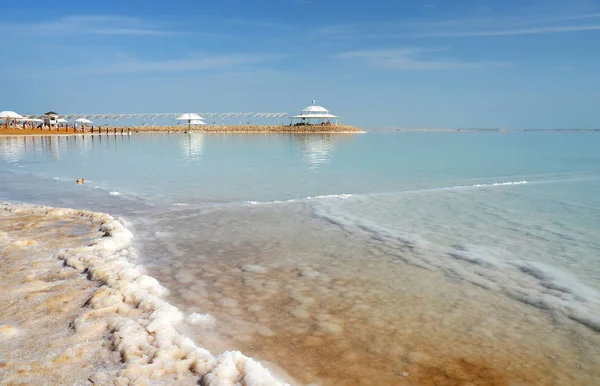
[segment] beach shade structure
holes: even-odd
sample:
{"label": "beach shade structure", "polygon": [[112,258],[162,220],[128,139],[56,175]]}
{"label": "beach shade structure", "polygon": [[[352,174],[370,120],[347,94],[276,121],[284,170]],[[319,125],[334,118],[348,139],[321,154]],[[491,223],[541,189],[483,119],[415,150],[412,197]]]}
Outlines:
{"label": "beach shade structure", "polygon": [[197,114],[193,113],[184,113],[175,118],[177,120],[187,120],[188,122],[188,129],[190,128],[192,119],[193,120],[198,120],[202,121],[203,118]]}
{"label": "beach shade structure", "polygon": [[190,124],[193,125],[203,125],[206,123],[201,120],[197,119],[193,120],[190,120]]}
{"label": "beach shade structure", "polygon": [[13,111],[3,111],[1,112],[0,113],[0,119],[4,119],[5,121],[6,127],[8,127],[9,122],[11,119],[14,120],[19,120],[24,118],[24,117],[17,113]]}
{"label": "beach shade structure", "polygon": [[63,118],[60,118],[55,121],[58,123],[65,123],[69,122],[67,120]]}
{"label": "beach shade structure", "polygon": [[290,117],[290,122],[293,123],[293,120],[296,119],[300,121],[300,124],[310,123],[315,120],[323,122],[333,119],[337,122],[340,117],[330,114],[328,110],[321,106],[316,105],[316,101],[312,100],[312,104],[303,109],[300,114]]}
{"label": "beach shade structure", "polygon": [[85,118],[79,118],[74,121],[82,124],[89,124],[93,123],[93,122]]}

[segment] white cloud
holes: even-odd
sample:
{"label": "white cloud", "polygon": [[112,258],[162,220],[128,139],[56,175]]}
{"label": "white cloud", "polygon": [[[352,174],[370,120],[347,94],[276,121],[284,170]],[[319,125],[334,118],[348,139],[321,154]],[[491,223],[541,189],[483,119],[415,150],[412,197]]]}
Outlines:
{"label": "white cloud", "polygon": [[213,70],[221,71],[236,68],[242,68],[248,65],[273,61],[281,59],[282,55],[266,54],[259,55],[239,54],[217,55],[208,55],[169,60],[143,60],[121,53],[110,62],[99,64],[80,64],[76,66],[64,65],[57,65],[53,68],[25,67],[15,68],[2,74],[12,78],[35,78],[58,77],[74,77],[98,75],[141,74],[162,73],[160,74],[195,73]]}
{"label": "white cloud", "polygon": [[587,19],[591,19],[600,18],[600,13],[587,13],[589,14],[584,14],[565,16],[557,16],[545,18],[536,19],[528,20],[524,21],[525,24],[533,24],[546,23],[566,21],[570,21]]}
{"label": "white cloud", "polygon": [[133,17],[129,17],[106,15],[75,15],[52,21],[13,24],[5,23],[1,25],[13,32],[29,35],[40,36],[73,35],[89,34],[104,35],[130,35],[141,36],[176,35],[180,32],[165,29],[146,21]]}
{"label": "white cloud", "polygon": [[279,57],[272,55],[231,55],[227,56],[212,56],[173,60],[155,61],[146,61],[134,60],[111,64],[85,69],[84,72],[91,74],[112,74],[135,73],[169,73],[198,71],[228,68],[274,60]]}
{"label": "white cloud", "polygon": [[469,37],[502,36],[527,35],[546,34],[552,34],[572,32],[597,31],[600,30],[600,25],[579,25],[575,26],[555,26],[531,28],[487,30],[471,31],[453,31],[433,32],[412,34],[415,37]]}
{"label": "white cloud", "polygon": [[[411,38],[422,38],[427,37],[444,38],[480,37],[531,35],[570,33],[596,31],[600,30],[600,24],[596,23],[581,24],[580,21],[600,18],[600,13],[590,13],[577,15],[548,17],[512,18],[485,18],[434,20],[409,20],[372,23],[362,23],[331,25],[314,29],[312,33],[320,38],[331,39],[386,39],[393,40]],[[541,26],[531,26],[537,24]]]}
{"label": "white cloud", "polygon": [[351,60],[360,60],[374,67],[393,70],[443,70],[466,69],[472,69],[496,67],[511,67],[510,63],[480,62],[465,62],[454,59],[442,58],[425,58],[426,54],[437,52],[446,51],[446,49],[440,48],[401,48],[403,49],[381,50],[369,50],[351,51],[340,53],[334,56],[340,59]]}

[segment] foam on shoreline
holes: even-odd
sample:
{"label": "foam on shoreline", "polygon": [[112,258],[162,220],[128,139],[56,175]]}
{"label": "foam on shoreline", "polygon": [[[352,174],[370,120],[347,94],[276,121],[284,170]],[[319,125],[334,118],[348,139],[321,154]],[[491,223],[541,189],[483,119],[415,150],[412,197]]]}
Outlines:
{"label": "foam on shoreline", "polygon": [[79,210],[17,204],[0,203],[0,209],[15,214],[38,214],[59,220],[67,216],[80,216],[96,224],[104,235],[85,246],[60,250],[56,255],[68,266],[87,274],[89,278],[102,284],[86,304],[90,309],[73,322],[74,331],[82,334],[100,330],[108,331],[115,350],[120,354],[123,365],[114,384],[125,385],[144,379],[153,380],[191,376],[200,377],[203,385],[288,385],[276,378],[258,362],[237,351],[226,352],[217,356],[202,348],[196,346],[192,340],[178,333],[175,326],[184,320],[184,314],[162,298],[169,292],[157,280],[145,274],[143,268],[133,262],[137,254],[131,245],[133,235],[123,224],[106,214]]}

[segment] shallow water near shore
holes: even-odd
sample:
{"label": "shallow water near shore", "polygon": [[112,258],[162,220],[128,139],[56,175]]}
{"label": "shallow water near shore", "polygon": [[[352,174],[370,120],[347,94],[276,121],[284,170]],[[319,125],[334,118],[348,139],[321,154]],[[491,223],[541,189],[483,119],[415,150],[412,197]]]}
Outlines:
{"label": "shallow water near shore", "polygon": [[[600,138],[596,133],[374,133],[359,135],[263,135],[156,134],[124,136],[0,138],[0,199],[88,209],[125,217],[134,233],[140,261],[171,293],[167,299],[188,317],[178,328],[198,345],[216,353],[237,348],[306,384],[598,384],[600,377],[600,202],[600,157],[597,152]],[[80,176],[87,180],[83,186],[74,183]]]}

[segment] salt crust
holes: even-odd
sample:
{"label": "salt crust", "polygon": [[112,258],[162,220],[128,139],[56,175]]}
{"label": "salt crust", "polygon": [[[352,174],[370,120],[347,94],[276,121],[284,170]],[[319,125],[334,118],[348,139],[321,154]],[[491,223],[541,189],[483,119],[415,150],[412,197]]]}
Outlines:
{"label": "salt crust", "polygon": [[207,386],[217,386],[289,385],[277,379],[257,361],[244,355],[238,351],[231,351],[215,356],[205,349],[196,346],[192,340],[178,333],[174,326],[185,318],[181,312],[162,298],[169,292],[156,279],[144,274],[144,269],[129,260],[135,257],[135,250],[131,247],[132,233],[120,222],[106,214],[74,209],[63,209],[41,206],[0,203],[2,209],[12,213],[41,214],[58,218],[75,215],[83,217],[99,225],[104,235],[87,246],[62,250],[57,253],[58,258],[64,260],[65,264],[83,273],[87,273],[89,278],[104,283],[87,303],[91,310],[78,318],[73,324],[76,331],[83,333],[104,323],[105,327],[110,333],[114,348],[121,355],[123,366],[114,384],[119,385],[137,384],[142,379],[150,381],[170,376],[193,374],[201,376],[201,384]]}
{"label": "salt crust", "polygon": [[[549,312],[561,314],[595,331],[600,332],[600,293],[594,289],[583,284],[575,277],[566,272],[539,262],[524,260],[505,260],[497,259],[476,248],[463,246],[454,246],[452,251],[445,250],[418,236],[394,230],[370,221],[359,218],[343,211],[339,202],[328,202],[327,204],[317,205],[312,208],[314,216],[337,225],[350,234],[366,232],[373,235],[373,239],[380,241],[380,248],[387,253],[397,257],[408,264],[430,270],[440,270],[450,277],[468,282],[485,289],[502,293],[515,300]],[[528,183],[525,181],[490,184],[480,186],[499,186]],[[410,250],[412,254],[399,252],[404,249]]]}

